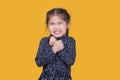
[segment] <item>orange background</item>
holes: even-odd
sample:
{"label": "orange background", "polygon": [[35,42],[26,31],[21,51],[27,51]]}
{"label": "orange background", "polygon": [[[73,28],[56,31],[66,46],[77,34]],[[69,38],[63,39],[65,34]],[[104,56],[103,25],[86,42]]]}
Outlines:
{"label": "orange background", "polygon": [[39,43],[40,39],[44,36],[50,35],[49,34],[46,28],[45,19],[46,12],[52,8],[59,7],[66,8],[71,15],[70,34],[72,36],[76,39],[76,45],[77,55],[75,63],[72,67],[72,74],[73,80],[120,80],[120,4],[119,0],[4,0],[0,1],[0,80],[37,80],[41,72],[42,68],[37,67],[37,66],[35,62],[35,58]]}

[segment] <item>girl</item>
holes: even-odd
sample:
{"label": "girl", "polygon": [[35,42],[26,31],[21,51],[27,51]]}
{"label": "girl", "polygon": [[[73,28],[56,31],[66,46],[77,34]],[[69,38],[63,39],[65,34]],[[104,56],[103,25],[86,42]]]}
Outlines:
{"label": "girl", "polygon": [[43,66],[43,70],[41,74],[41,75],[38,80],[72,80],[71,77],[71,67],[74,63],[76,55],[75,40],[71,37],[68,36],[68,31],[70,20],[70,16],[68,12],[64,9],[60,8],[55,8],[47,12],[46,19],[46,23],[49,31],[51,35],[47,37],[42,38],[40,42],[37,54],[35,59],[36,63],[39,67]]}

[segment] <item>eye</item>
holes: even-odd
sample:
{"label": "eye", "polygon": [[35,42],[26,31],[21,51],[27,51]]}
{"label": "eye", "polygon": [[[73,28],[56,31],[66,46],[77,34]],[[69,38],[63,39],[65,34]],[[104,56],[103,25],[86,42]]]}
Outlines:
{"label": "eye", "polygon": [[60,22],[59,21],[58,25],[62,25],[64,23]]}
{"label": "eye", "polygon": [[49,25],[55,25],[55,23],[49,23]]}

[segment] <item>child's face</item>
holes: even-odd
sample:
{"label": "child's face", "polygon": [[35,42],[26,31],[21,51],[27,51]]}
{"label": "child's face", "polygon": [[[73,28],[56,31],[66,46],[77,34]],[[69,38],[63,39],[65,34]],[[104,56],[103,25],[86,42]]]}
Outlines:
{"label": "child's face", "polygon": [[65,33],[66,35],[66,31],[68,27],[68,25],[65,21],[65,20],[62,19],[61,16],[54,15],[50,17],[48,24],[48,28],[50,32],[53,36],[57,38],[62,37]]}

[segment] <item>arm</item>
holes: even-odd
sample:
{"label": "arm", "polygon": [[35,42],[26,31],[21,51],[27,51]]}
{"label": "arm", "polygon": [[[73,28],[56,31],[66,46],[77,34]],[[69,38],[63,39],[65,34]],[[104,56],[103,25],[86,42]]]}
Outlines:
{"label": "arm", "polygon": [[51,47],[49,45],[48,39],[44,38],[40,41],[40,42],[39,46],[35,60],[37,65],[39,66],[43,66],[50,63],[51,62],[55,59],[55,56],[52,50],[51,51]]}
{"label": "arm", "polygon": [[64,49],[58,52],[58,56],[61,60],[62,62],[69,66],[72,66],[74,63],[76,55],[76,51],[75,44],[76,46],[75,41],[73,38],[69,38],[67,42],[65,41],[63,41],[64,47]]}

